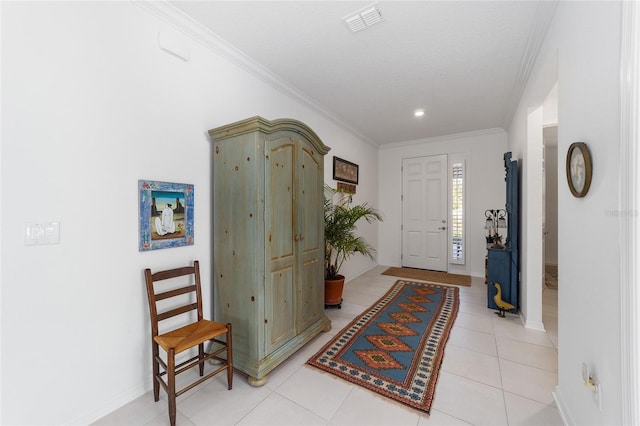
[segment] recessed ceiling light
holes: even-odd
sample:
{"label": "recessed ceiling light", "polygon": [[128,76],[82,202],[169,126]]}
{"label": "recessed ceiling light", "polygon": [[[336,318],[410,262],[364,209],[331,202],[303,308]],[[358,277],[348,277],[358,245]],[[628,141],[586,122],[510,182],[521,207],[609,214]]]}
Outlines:
{"label": "recessed ceiling light", "polygon": [[416,117],[420,117],[424,116],[425,112],[425,110],[423,109],[418,109],[414,111],[414,116]]}

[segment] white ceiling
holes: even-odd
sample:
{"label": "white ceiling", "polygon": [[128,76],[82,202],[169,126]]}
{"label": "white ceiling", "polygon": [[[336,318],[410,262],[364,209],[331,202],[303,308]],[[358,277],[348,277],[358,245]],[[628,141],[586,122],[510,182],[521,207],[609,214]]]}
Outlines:
{"label": "white ceiling", "polygon": [[[357,33],[351,33],[340,18],[374,3],[357,1],[173,1],[169,2],[206,27],[296,89],[353,131],[376,145],[496,128],[504,128],[508,125],[521,94],[532,64],[555,8],[555,2],[543,1],[380,1],[376,3],[382,14],[382,22]],[[425,116],[419,119],[413,118],[413,111],[419,108],[427,110]]]}

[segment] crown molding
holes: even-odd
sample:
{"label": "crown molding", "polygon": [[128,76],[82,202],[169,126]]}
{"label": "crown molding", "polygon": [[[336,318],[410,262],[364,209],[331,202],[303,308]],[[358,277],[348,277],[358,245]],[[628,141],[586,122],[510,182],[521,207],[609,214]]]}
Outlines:
{"label": "crown molding", "polygon": [[306,105],[337,125],[348,131],[360,139],[376,147],[379,146],[375,142],[347,124],[323,106],[235,47],[206,27],[165,0],[132,0],[133,3],[172,26],[176,29],[215,53],[224,59],[247,72],[256,78],[284,94]]}
{"label": "crown molding", "polygon": [[503,119],[503,128],[508,128],[512,120],[525,89],[541,47],[554,16],[558,2],[554,1],[544,1],[538,2],[536,12],[521,61],[514,85],[511,91],[511,97]]}
{"label": "crown molding", "polygon": [[379,147],[380,150],[393,149],[401,147],[424,144],[427,143],[439,142],[468,137],[474,137],[501,133],[506,134],[505,130],[502,128],[491,128],[482,130],[466,132],[433,137],[421,139],[384,144]]}

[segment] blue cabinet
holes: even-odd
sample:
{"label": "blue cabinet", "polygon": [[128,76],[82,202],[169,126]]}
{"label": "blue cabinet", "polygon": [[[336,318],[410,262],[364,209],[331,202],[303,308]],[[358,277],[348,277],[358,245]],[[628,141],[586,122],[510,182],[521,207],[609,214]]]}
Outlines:
{"label": "blue cabinet", "polygon": [[493,298],[496,292],[493,282],[496,282],[500,284],[502,291],[502,299],[515,305],[512,301],[515,297],[517,301],[517,288],[515,296],[511,294],[512,292],[510,285],[511,282],[510,277],[511,271],[510,267],[511,259],[511,253],[503,248],[488,248],[488,307],[492,309],[498,309]]}
{"label": "blue cabinet", "polygon": [[516,307],[511,313],[517,313],[520,305],[519,300],[519,243],[520,227],[519,218],[520,214],[519,199],[519,169],[517,160],[512,160],[512,152],[504,153],[506,192],[506,200],[505,209],[507,213],[507,230],[508,234],[503,248],[489,248],[487,263],[487,282],[488,308],[497,309],[493,298],[497,291],[492,283],[496,282],[500,284],[502,291],[502,299]]}

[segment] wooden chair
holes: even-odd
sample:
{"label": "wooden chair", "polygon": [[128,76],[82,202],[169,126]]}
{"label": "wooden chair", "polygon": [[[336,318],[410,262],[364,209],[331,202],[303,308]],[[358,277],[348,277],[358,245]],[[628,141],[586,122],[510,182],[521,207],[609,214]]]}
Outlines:
{"label": "wooden chair", "polygon": [[[167,393],[168,399],[170,423],[174,426],[176,418],[176,397],[223,371],[227,371],[228,390],[232,389],[233,370],[232,353],[232,324],[219,323],[203,319],[203,311],[199,262],[195,260],[193,266],[182,267],[153,273],[148,267],[145,271],[145,278],[149,302],[152,338],[153,388],[155,401],[159,401],[159,387],[162,386]],[[201,378],[176,392],[176,376],[194,367],[198,365]],[[159,335],[159,321],[182,315],[181,320],[189,319],[190,323]],[[158,282],[171,279],[186,277],[190,282],[186,286],[181,282],[179,288],[167,289],[157,292]],[[197,346],[198,350],[197,355],[176,365],[176,355]],[[214,360],[218,363],[214,371],[204,376],[204,365],[207,360]],[[158,305],[161,300],[161,306],[172,306],[167,310],[158,314]],[[166,362],[160,357],[159,350],[160,346],[166,352]],[[205,352],[204,345],[206,341],[211,341],[209,352]],[[197,312],[197,318],[194,322],[192,310]],[[223,335],[227,336],[225,340],[220,339]],[[221,356],[226,351],[226,357]],[[183,303],[177,307],[176,303]]]}

